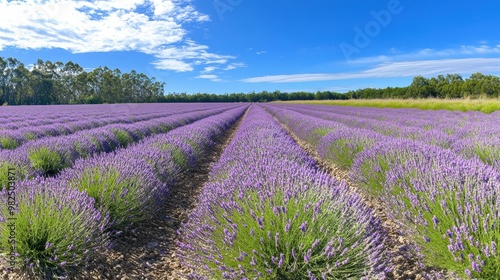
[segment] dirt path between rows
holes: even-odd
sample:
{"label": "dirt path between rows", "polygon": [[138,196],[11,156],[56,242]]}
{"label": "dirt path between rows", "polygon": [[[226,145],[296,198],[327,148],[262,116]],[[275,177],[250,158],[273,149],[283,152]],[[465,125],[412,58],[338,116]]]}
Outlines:
{"label": "dirt path between rows", "polygon": [[308,143],[303,141],[294,135],[290,129],[273,116],[274,120],[283,127],[296,143],[313,157],[317,164],[318,168],[326,172],[339,181],[345,182],[351,192],[353,192],[360,196],[365,203],[373,210],[374,216],[378,218],[382,223],[383,228],[388,232],[388,239],[385,245],[387,251],[391,254],[393,265],[393,270],[385,275],[390,279],[399,279],[403,280],[412,279],[418,280],[425,279],[443,279],[443,273],[430,268],[423,266],[417,255],[412,249],[412,242],[403,234],[400,226],[388,217],[388,212],[383,202],[365,193],[350,180],[349,172],[340,169],[333,164],[322,159],[316,150]]}

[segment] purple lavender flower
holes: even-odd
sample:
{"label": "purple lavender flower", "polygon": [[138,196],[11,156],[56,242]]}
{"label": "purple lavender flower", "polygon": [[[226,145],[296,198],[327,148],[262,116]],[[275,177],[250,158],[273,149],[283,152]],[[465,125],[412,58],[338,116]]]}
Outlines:
{"label": "purple lavender flower", "polygon": [[303,233],[305,234],[307,230],[307,221],[306,221],[302,223],[299,227],[302,232]]}

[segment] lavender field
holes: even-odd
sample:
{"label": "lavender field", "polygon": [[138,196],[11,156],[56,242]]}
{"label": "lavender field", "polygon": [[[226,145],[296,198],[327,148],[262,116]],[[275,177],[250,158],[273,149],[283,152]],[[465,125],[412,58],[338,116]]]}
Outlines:
{"label": "lavender field", "polygon": [[305,105],[297,104],[195,103],[191,104],[148,104],[6,107],[0,111],[0,278],[12,279],[496,279],[500,273],[500,254],[497,250],[500,231],[500,113],[493,113]]}

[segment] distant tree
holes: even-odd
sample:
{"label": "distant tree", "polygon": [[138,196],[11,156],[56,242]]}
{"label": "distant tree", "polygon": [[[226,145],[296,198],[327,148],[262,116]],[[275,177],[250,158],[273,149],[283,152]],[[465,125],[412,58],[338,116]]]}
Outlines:
{"label": "distant tree", "polygon": [[433,97],[434,89],[436,80],[431,80],[431,81],[422,76],[418,76],[413,78],[413,80],[411,84],[408,88],[407,96],[405,97],[412,98],[422,98]]}

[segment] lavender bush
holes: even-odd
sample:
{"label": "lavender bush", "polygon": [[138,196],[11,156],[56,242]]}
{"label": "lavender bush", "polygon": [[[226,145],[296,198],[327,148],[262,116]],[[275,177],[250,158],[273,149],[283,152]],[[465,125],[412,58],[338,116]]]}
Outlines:
{"label": "lavender bush", "polygon": [[18,141],[10,137],[6,136],[2,137],[0,137],[0,148],[5,149],[14,149],[18,147],[19,145]]}
{"label": "lavender bush", "polygon": [[48,175],[52,175],[56,174],[63,169],[69,166],[64,157],[60,155],[57,151],[44,146],[40,146],[29,151],[28,154],[31,164],[31,166],[35,169],[41,170],[44,174]]}
{"label": "lavender bush", "polygon": [[115,135],[115,136],[121,147],[127,147],[128,144],[133,142],[134,140],[130,132],[124,129],[120,129],[114,128],[116,129],[112,129],[112,130]]}
{"label": "lavender bush", "polygon": [[355,156],[360,152],[379,142],[385,140],[384,136],[369,130],[352,128],[347,128],[345,129],[340,129],[330,133],[321,139],[317,149],[320,156],[330,162],[343,169],[349,169],[354,161]]}
{"label": "lavender bush", "polygon": [[418,141],[423,143],[440,147],[446,149],[450,148],[453,143],[458,140],[458,137],[451,136],[439,130],[435,129],[424,129],[417,127],[407,127],[401,129],[401,138],[413,140]]}
{"label": "lavender bush", "polygon": [[128,158],[137,159],[143,159],[150,167],[157,178],[168,187],[176,181],[181,173],[186,170],[184,168],[175,162],[174,158],[173,153],[166,151],[154,146],[146,144],[139,144],[130,147],[122,152],[123,160],[128,162]]}
{"label": "lavender bush", "polygon": [[[416,141],[395,138],[391,140],[381,141],[370,148],[358,153],[355,158],[350,170],[350,177],[352,181],[369,193],[375,196],[380,196],[385,190],[387,173],[392,167],[400,165],[405,166],[407,161],[411,159],[417,160],[416,157],[430,157],[433,155],[430,151],[438,152],[442,149],[428,147]],[[419,153],[415,151],[429,151],[429,153]]]}
{"label": "lavender bush", "polygon": [[474,158],[479,159],[488,165],[493,166],[496,170],[500,172],[500,139],[499,135],[493,135],[481,134],[474,137],[467,138],[457,141],[453,144],[452,149],[459,154],[467,158]]}
{"label": "lavender bush", "polygon": [[[108,217],[95,208],[94,200],[78,190],[69,188],[60,181],[52,179],[41,179],[29,181],[21,181],[16,184],[16,205],[14,213],[15,221],[15,252],[18,261],[17,265],[26,272],[44,279],[50,279],[65,275],[70,271],[80,268],[87,263],[95,251],[107,246],[107,234],[103,231],[108,222]],[[10,234],[11,213],[6,200],[7,196],[4,189],[0,194],[2,202],[0,206],[0,252],[10,252],[11,245]]]}
{"label": "lavender bush", "polygon": [[97,156],[77,161],[74,167],[66,170],[60,175],[59,179],[69,185],[87,193],[91,197],[95,199],[97,205],[109,212],[113,229],[121,229],[149,218],[153,215],[159,202],[155,200],[165,197],[167,190],[166,185],[158,180],[150,166],[143,159],[134,159],[127,157],[126,159],[118,154],[110,154],[103,156]]}

